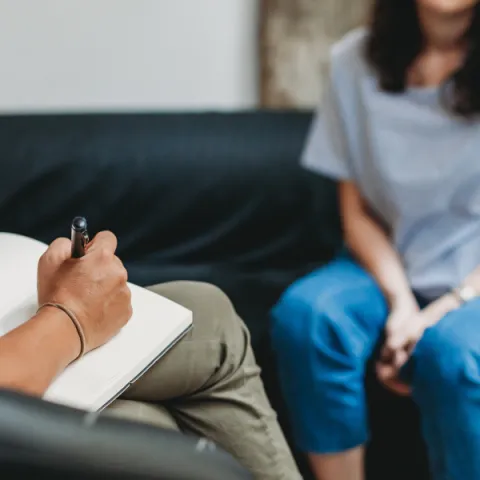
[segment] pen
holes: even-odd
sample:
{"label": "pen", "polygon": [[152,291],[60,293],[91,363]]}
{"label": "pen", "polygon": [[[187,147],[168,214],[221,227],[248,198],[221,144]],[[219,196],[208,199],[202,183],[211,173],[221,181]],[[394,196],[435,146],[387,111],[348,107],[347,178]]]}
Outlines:
{"label": "pen", "polygon": [[86,247],[89,242],[89,237],[87,229],[87,220],[83,217],[75,217],[72,222],[71,227],[72,258],[80,258],[85,255]]}

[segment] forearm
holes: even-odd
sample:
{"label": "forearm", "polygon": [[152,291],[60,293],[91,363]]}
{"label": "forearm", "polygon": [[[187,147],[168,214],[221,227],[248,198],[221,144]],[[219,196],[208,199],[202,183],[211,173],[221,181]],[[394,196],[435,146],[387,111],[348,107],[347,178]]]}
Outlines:
{"label": "forearm", "polygon": [[373,276],[384,293],[390,304],[406,299],[410,301],[414,298],[400,258],[383,229],[367,212],[361,212],[352,216],[344,223],[344,229],[345,241],[350,250],[358,260]]}
{"label": "forearm", "polygon": [[79,343],[78,335],[72,323],[64,313],[54,308],[44,308],[28,322],[0,338],[0,388],[10,389],[38,396],[42,395],[53,381],[78,355]]}
{"label": "forearm", "polygon": [[350,250],[358,260],[373,276],[384,293],[391,307],[397,303],[416,302],[412,292],[401,261],[390,240],[381,225],[370,215],[368,207],[355,183],[347,180],[339,184],[339,197],[345,241]]}

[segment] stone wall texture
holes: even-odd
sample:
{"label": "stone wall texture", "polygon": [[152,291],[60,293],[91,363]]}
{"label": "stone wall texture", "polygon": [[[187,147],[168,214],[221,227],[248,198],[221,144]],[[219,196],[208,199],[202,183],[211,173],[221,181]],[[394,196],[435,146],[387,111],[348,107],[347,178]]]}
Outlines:
{"label": "stone wall texture", "polygon": [[285,109],[309,109],[318,104],[322,96],[329,69],[329,52],[331,45],[351,29],[364,23],[372,0],[262,0],[261,13],[261,103],[264,108]]}

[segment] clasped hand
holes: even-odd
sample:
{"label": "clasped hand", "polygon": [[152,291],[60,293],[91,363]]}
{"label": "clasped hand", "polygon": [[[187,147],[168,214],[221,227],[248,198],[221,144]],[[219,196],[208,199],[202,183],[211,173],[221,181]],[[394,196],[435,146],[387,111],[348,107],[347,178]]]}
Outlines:
{"label": "clasped hand", "polygon": [[413,297],[411,299],[394,302],[386,326],[386,337],[377,366],[377,375],[380,381],[388,388],[401,395],[410,395],[410,387],[398,379],[399,371],[407,362],[417,343],[421,338],[426,328],[437,323],[443,317],[435,306],[431,305],[421,310]]}

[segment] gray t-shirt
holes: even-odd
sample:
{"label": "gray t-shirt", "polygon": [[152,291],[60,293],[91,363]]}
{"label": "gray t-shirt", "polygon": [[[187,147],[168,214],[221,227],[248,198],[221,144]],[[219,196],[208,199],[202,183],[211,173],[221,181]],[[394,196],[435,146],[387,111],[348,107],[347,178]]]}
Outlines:
{"label": "gray t-shirt", "polygon": [[380,91],[375,75],[367,64],[363,53],[366,31],[362,29],[351,33],[333,47],[331,62],[331,85],[313,124],[302,160],[306,168],[340,180],[354,181],[371,208],[391,231],[392,240],[401,256],[412,288],[422,296],[432,299],[459,285],[480,262],[480,122],[465,122],[448,113],[441,103],[440,88],[411,88],[403,94],[391,94]]}

